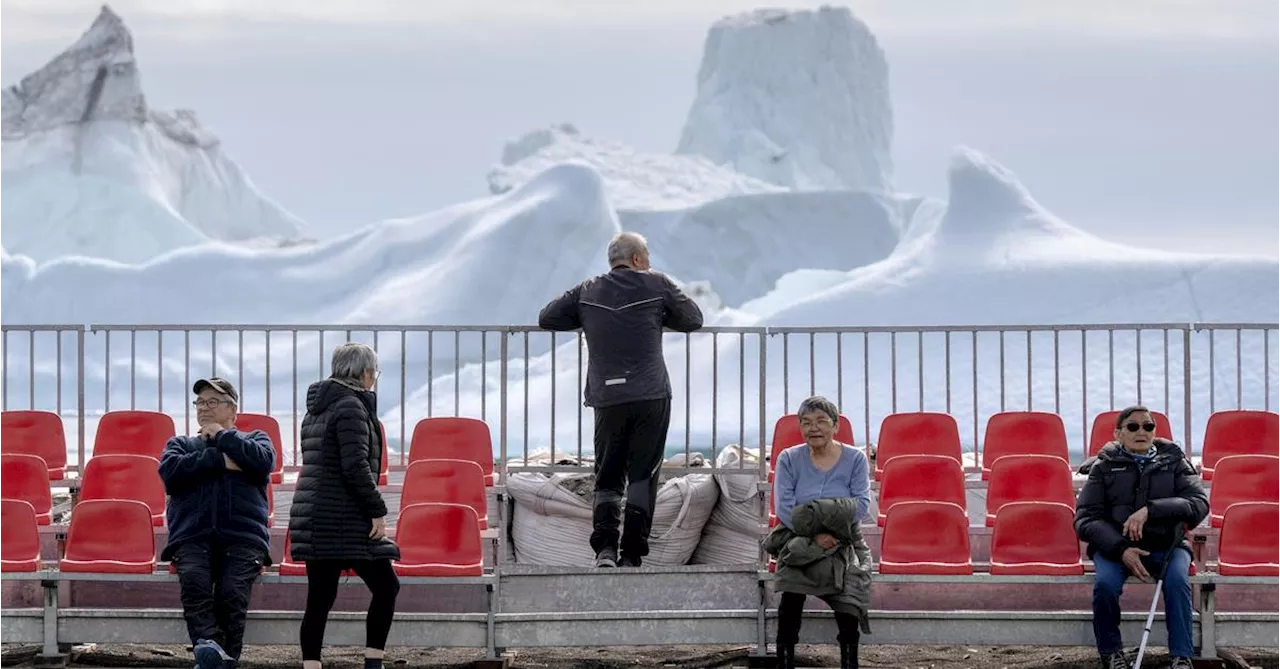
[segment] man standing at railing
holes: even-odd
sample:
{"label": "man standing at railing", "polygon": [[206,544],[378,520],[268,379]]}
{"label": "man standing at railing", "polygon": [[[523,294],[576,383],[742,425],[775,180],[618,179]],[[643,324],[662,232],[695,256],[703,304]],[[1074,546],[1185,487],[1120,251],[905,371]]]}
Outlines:
{"label": "man standing at railing", "polygon": [[[703,316],[698,306],[665,275],[650,270],[648,242],[636,233],[620,233],[608,245],[609,272],[589,279],[548,303],[539,314],[539,327],[560,332],[582,328],[590,355],[584,393],[586,405],[594,409],[595,485],[592,543],[597,567],[639,566],[649,551],[648,540],[658,488],[658,471],[662,463],[670,416],[671,388],[663,354],[663,327],[687,333],[702,328]],[[620,518],[625,495],[625,522]]]}
{"label": "man standing at railing", "polygon": [[217,377],[198,380],[193,386],[199,431],[196,435],[172,437],[163,450],[159,471],[169,497],[167,507],[168,542],[161,559],[172,561],[178,573],[184,614],[198,669],[232,669],[240,656],[251,589],[264,565],[270,563],[267,488],[275,460],[275,448],[264,431],[242,432],[235,429],[239,394],[230,382]]}

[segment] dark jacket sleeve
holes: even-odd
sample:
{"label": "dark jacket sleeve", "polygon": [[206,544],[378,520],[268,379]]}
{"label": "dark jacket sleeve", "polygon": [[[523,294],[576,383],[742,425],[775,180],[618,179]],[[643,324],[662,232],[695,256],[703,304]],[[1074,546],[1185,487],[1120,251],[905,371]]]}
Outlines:
{"label": "dark jacket sleeve", "polygon": [[274,468],[275,460],[275,449],[266,433],[260,430],[246,433],[235,430],[225,430],[219,436],[216,442],[218,449],[227,455],[240,467],[242,472],[255,478],[268,479]]}
{"label": "dark jacket sleeve", "polygon": [[336,406],[334,417],[343,481],[369,518],[379,518],[387,515],[387,508],[376,486],[377,476],[372,471],[369,464],[370,446],[372,439],[369,420],[364,412],[353,404],[359,401],[352,398],[352,404],[343,403]]}
{"label": "dark jacket sleeve", "polygon": [[[159,474],[169,495],[180,493],[206,480],[210,475],[220,473],[226,470],[221,451],[212,444],[201,439],[193,440],[187,437],[177,436],[169,439],[162,453],[159,468]],[[188,445],[193,441],[197,444],[194,448]]]}
{"label": "dark jacket sleeve", "polygon": [[664,295],[664,326],[679,332],[693,332],[703,327],[703,315],[697,304],[682,291],[670,278],[666,277],[667,290]]}
{"label": "dark jacket sleeve", "polygon": [[1181,459],[1175,477],[1175,496],[1152,500],[1148,502],[1149,512],[1148,520],[1169,520],[1186,523],[1188,527],[1195,527],[1208,515],[1209,509],[1208,497],[1194,468],[1186,459]]}
{"label": "dark jacket sleeve", "polygon": [[1132,545],[1109,519],[1106,504],[1106,486],[1102,476],[1102,467],[1094,466],[1090,471],[1088,480],[1082,488],[1077,500],[1077,508],[1075,518],[1075,528],[1078,537],[1092,546],[1094,550],[1102,553],[1108,557],[1118,560],[1125,549]]}
{"label": "dark jacket sleeve", "polygon": [[567,291],[547,304],[540,312],[538,321],[539,327],[546,330],[561,331],[575,330],[581,327],[581,322],[579,302],[581,290],[581,284]]}

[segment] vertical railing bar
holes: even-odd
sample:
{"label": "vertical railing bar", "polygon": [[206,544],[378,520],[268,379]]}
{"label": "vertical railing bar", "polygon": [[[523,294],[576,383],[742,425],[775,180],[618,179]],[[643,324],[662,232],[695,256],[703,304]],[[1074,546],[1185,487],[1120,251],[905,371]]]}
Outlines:
{"label": "vertical railing bar", "polygon": [[870,434],[871,419],[870,408],[870,399],[869,340],[870,332],[863,332],[863,358],[864,372],[863,376],[864,382],[864,442],[869,449],[871,443]]}
{"label": "vertical railing bar", "polygon": [[85,328],[77,328],[77,335],[77,429],[78,435],[77,458],[77,466],[82,473],[86,462],[86,424],[85,411],[86,393],[85,370]]}
{"label": "vertical railing bar", "polygon": [[918,372],[918,410],[922,412],[925,410],[924,399],[924,387],[925,383],[924,372],[923,331],[917,332]]}
{"label": "vertical railing bar", "polygon": [[790,375],[789,374],[789,334],[785,332],[782,333],[783,351],[783,395],[784,413],[790,413],[789,386]]}
{"label": "vertical railing bar", "polygon": [[8,371],[7,340],[9,335],[9,331],[0,331],[0,374],[3,378],[3,387],[0,391],[0,410],[8,410]]}
{"label": "vertical railing bar", "polygon": [[455,353],[454,358],[454,416],[460,416],[460,366],[461,362],[460,339],[461,332],[455,329],[454,334]]}
{"label": "vertical railing bar", "polygon": [[[584,346],[585,342],[584,336],[580,333],[577,338],[578,350],[577,388],[583,389]],[[578,461],[581,462],[583,455],[583,429],[582,425],[583,421],[583,402],[577,402],[577,430],[578,452]]]}
{"label": "vertical railing bar", "polygon": [[29,337],[29,344],[28,348],[29,360],[28,409],[35,410],[34,394],[35,378],[35,339],[36,331],[33,329],[28,331]]}
{"label": "vertical railing bar", "polygon": [[524,459],[522,464],[527,466],[529,457],[529,411],[530,407],[529,398],[529,331],[523,331],[523,412],[524,414],[522,440],[523,444],[522,450]]}
{"label": "vertical railing bar", "polygon": [[240,395],[241,407],[247,401],[245,396],[247,389],[244,383],[243,373],[244,343],[244,329],[237,329],[237,346],[238,350],[237,361],[237,382]]}
{"label": "vertical railing bar", "polygon": [[[509,340],[510,332],[503,330],[498,332],[500,337],[500,415],[499,419],[500,429],[499,442],[500,451],[499,458],[500,483],[505,486],[508,480],[508,410]],[[504,557],[504,551],[500,551],[499,555],[494,558],[495,569],[500,569],[500,565]],[[498,518],[504,518],[504,509],[499,511]],[[500,522],[500,539],[505,525]]]}
{"label": "vertical railing bar", "polygon": [[1054,378],[1053,376],[1054,390],[1054,412],[1061,415],[1060,378],[1060,332],[1056,328],[1053,333]]}
{"label": "vertical railing bar", "polygon": [[809,332],[809,365],[810,387],[809,396],[817,395],[816,382],[816,365],[815,336],[815,332]]}
{"label": "vertical railing bar", "polygon": [[[711,459],[714,464],[717,451],[718,427],[718,333],[711,333],[712,341],[712,387],[711,410],[712,423],[711,428]],[[685,454],[687,467],[690,454],[687,449]]]}
{"label": "vertical railing bar", "polygon": [[[184,376],[183,389],[191,387],[190,376],[191,357],[190,356],[190,329],[183,329],[184,355]],[[190,413],[191,407],[190,403],[184,400],[183,404],[184,410],[184,432],[190,434]]]}
{"label": "vertical railing bar", "polygon": [[427,387],[427,417],[433,417],[434,365],[433,343],[435,330],[428,330],[428,336]]}
{"label": "vertical railing bar", "polygon": [[57,360],[55,379],[55,392],[56,398],[55,409],[60,421],[62,417],[62,372],[63,368],[62,363],[62,342],[64,330],[56,330],[56,344],[55,353]]}
{"label": "vertical railing bar", "polygon": [[104,393],[105,397],[104,406],[104,411],[109,413],[110,409],[111,344],[111,340],[112,330],[104,330],[105,340],[105,359],[104,382]]}
{"label": "vertical railing bar", "polygon": [[557,394],[556,391],[556,383],[558,367],[556,361],[556,338],[557,334],[554,330],[550,332],[551,344],[550,358],[551,362],[551,385],[550,420],[550,428],[549,432],[551,461],[553,464],[556,460],[555,453],[556,449],[555,438]]}
{"label": "vertical railing bar", "polygon": [[1033,395],[1032,391],[1033,385],[1033,349],[1032,332],[1029,328],[1026,332],[1027,356],[1027,411],[1033,411]]}
{"label": "vertical railing bar", "polygon": [[129,380],[130,398],[130,410],[136,410],[136,378],[137,374],[136,369],[136,329],[128,329],[130,346],[130,376]]}
{"label": "vertical railing bar", "polygon": [[299,372],[298,367],[299,356],[298,349],[298,333],[296,329],[291,329],[291,393],[292,397],[291,414],[292,425],[291,430],[291,457],[293,464],[297,465],[299,446],[298,403]]}
{"label": "vertical railing bar", "polygon": [[407,331],[402,329],[400,333],[400,386],[399,391],[401,404],[400,417],[400,443],[399,466],[406,466],[408,436],[407,431],[407,412],[408,408],[407,397],[407,380],[408,368],[407,345]]}
{"label": "vertical railing bar", "polygon": [[952,330],[947,330],[944,334],[944,338],[945,352],[944,356],[945,372],[945,412],[951,414],[951,338]]}
{"label": "vertical railing bar", "polygon": [[1115,384],[1114,355],[1114,329],[1107,328],[1108,338],[1108,372],[1109,394],[1109,410],[1115,410],[1115,399],[1114,388]]}
{"label": "vertical railing bar", "polygon": [[1162,407],[1162,411],[1169,413],[1170,393],[1170,371],[1169,348],[1169,328],[1162,329],[1163,347],[1163,372],[1164,398]]}
{"label": "vertical railing bar", "polygon": [[487,337],[487,331],[481,330],[479,334],[481,342],[481,386],[480,390],[481,404],[481,421],[487,423]]}
{"label": "vertical railing bar", "polygon": [[1242,381],[1242,328],[1236,328],[1236,375],[1237,397],[1237,409],[1243,409]]}
{"label": "vertical railing bar", "polygon": [[685,442],[685,452],[688,453],[691,448],[691,377],[692,373],[691,362],[691,333],[685,332],[684,337],[685,363],[685,410],[684,414],[685,426],[684,434]]}
{"label": "vertical railing bar", "polygon": [[997,331],[999,339],[998,347],[999,355],[999,369],[1000,381],[999,385],[1000,391],[1000,412],[1006,411],[1006,381],[1005,352],[1005,331],[1002,329]]}
{"label": "vertical railing bar", "polygon": [[1135,346],[1136,368],[1136,401],[1140,406],[1143,402],[1142,395],[1142,384],[1143,380],[1142,367],[1142,347],[1141,343],[1142,331],[1140,327],[1135,330]]}
{"label": "vertical railing bar", "polygon": [[837,405],[843,408],[843,368],[842,345],[843,333],[838,332],[835,334],[836,340],[836,358],[837,380]]}
{"label": "vertical railing bar", "polygon": [[1087,340],[1088,330],[1081,328],[1081,369],[1082,373],[1081,386],[1082,426],[1082,455],[1087,458],[1090,438],[1089,431],[1088,399],[1087,386],[1088,373],[1087,348]]}
{"label": "vertical railing bar", "polygon": [[163,401],[164,397],[163,392],[163,374],[164,370],[163,357],[163,330],[157,329],[157,411],[164,412]]}
{"label": "vertical railing bar", "polygon": [[317,362],[318,363],[317,376],[317,380],[325,378],[324,369],[324,337],[325,333],[322,329],[317,331],[318,337]]}
{"label": "vertical railing bar", "polygon": [[[768,480],[768,475],[771,455],[769,442],[766,438],[767,382],[766,332],[762,331],[757,334],[758,338],[758,417],[759,441],[760,447],[758,461],[758,483],[763,483]],[[766,486],[762,496],[761,515],[761,526],[766,526],[769,520],[768,515],[773,492]],[[763,568],[766,564],[765,554],[762,547],[757,553],[757,558]]]}
{"label": "vertical railing bar", "polygon": [[1216,411],[1216,365],[1215,361],[1216,347],[1215,339],[1216,329],[1209,329],[1209,376],[1210,396],[1209,409],[1210,415]]}
{"label": "vertical railing bar", "polygon": [[981,447],[979,441],[979,429],[978,378],[978,331],[974,330],[971,337],[972,349],[972,395],[973,415],[974,463],[975,467],[981,467]]}
{"label": "vertical railing bar", "polygon": [[1264,411],[1270,411],[1270,405],[1269,354],[1269,341],[1270,329],[1263,327],[1264,377]]}
{"label": "vertical railing bar", "polygon": [[[1191,392],[1191,347],[1192,325],[1188,325],[1184,331],[1183,346],[1183,372],[1184,394],[1183,410],[1184,416],[1184,442],[1187,446],[1187,454],[1189,458],[1194,455],[1194,450],[1192,436],[1192,420],[1191,411],[1192,407]],[[1212,392],[1212,379],[1211,381],[1211,394]],[[1210,368],[1212,374],[1212,364]]]}
{"label": "vertical railing bar", "polygon": [[739,354],[739,420],[740,426],[738,443],[741,450],[739,461],[739,470],[745,466],[745,451],[746,447],[745,426],[746,419],[745,412],[745,387],[746,383],[745,372],[745,332],[738,332],[739,340],[738,346]]}
{"label": "vertical railing bar", "polygon": [[897,331],[890,332],[891,354],[891,413],[897,414],[897,359],[896,355],[897,351],[896,344]]}

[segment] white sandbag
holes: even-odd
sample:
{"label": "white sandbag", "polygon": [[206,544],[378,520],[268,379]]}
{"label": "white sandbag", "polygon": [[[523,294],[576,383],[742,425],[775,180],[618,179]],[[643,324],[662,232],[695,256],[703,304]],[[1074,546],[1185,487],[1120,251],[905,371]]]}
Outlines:
{"label": "white sandbag", "polygon": [[[537,473],[516,473],[508,478],[507,488],[513,500],[511,540],[517,563],[588,567],[594,565],[594,554],[589,546],[594,490],[594,475],[586,473],[557,473],[550,476]],[[710,475],[689,475],[666,480],[660,488],[650,535],[650,555],[643,561],[648,565],[681,565],[687,563],[699,543],[703,528],[716,505],[719,489]],[[675,456],[664,465],[684,466],[684,456]],[[696,455],[689,466],[698,466],[701,457]]]}
{"label": "white sandbag", "polygon": [[[720,565],[751,564],[758,562],[761,538],[759,528],[762,522],[764,503],[757,489],[758,475],[715,475],[720,496],[716,506],[709,518],[692,559],[692,564],[716,564]],[[736,469],[741,467],[748,472],[758,472],[759,462],[757,452],[737,445],[730,445],[717,456],[717,469]]]}

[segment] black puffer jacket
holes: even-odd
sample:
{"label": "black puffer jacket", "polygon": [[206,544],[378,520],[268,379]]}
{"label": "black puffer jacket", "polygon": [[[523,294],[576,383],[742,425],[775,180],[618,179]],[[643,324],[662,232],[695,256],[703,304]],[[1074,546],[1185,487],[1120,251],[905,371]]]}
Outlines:
{"label": "black puffer jacket", "polygon": [[292,558],[297,561],[399,559],[399,548],[388,539],[374,541],[369,538],[373,519],[386,516],[387,508],[377,488],[377,474],[380,470],[381,447],[374,392],[355,389],[332,378],[310,385],[307,394],[307,412],[301,427],[303,466],[295,489],[289,525]]}
{"label": "black puffer jacket", "polygon": [[[1119,560],[1124,550],[1134,546],[1149,551],[1165,550],[1173,543],[1175,527],[1181,522],[1188,529],[1194,528],[1207,516],[1209,508],[1208,497],[1194,468],[1175,442],[1155,438],[1156,455],[1140,474],[1137,462],[1125,453],[1121,445],[1113,442],[1102,448],[1088,474],[1089,478],[1079,493],[1074,527],[1081,540],[1088,543],[1088,556],[1100,552],[1111,559]],[[1143,506],[1148,506],[1148,517],[1140,540],[1135,543],[1125,537],[1122,531],[1125,520]],[[1183,538],[1180,545],[1191,550]]]}

